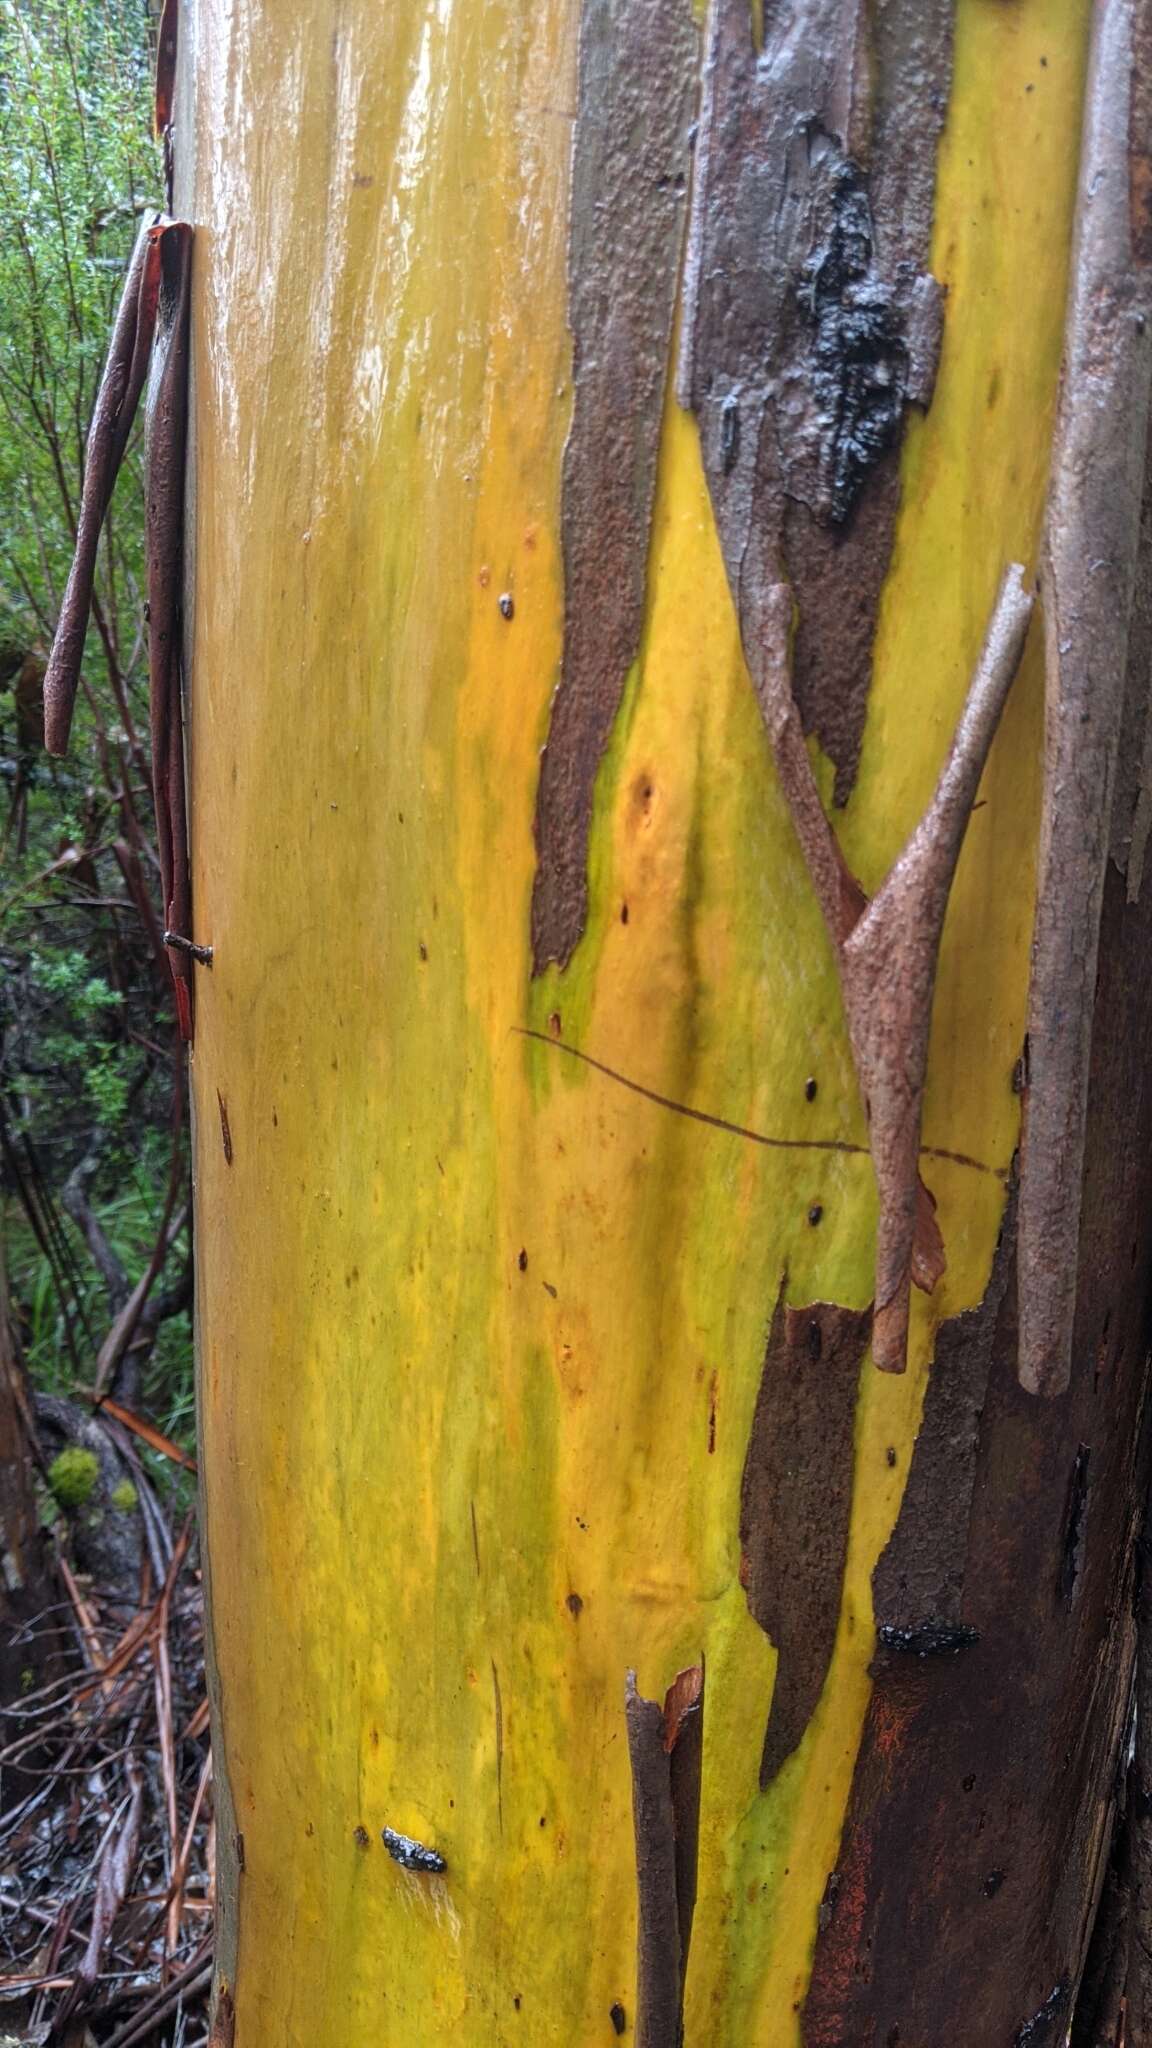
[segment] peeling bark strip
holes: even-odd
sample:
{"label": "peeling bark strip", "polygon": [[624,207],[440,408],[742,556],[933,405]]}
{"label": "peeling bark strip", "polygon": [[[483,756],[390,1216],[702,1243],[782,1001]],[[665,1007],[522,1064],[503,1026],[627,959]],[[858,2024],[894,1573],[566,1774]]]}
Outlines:
{"label": "peeling bark strip", "polygon": [[931,1196],[919,1177],[920,1130],[935,973],[947,902],[967,823],[995,731],[1022,653],[1033,602],[1018,564],[1006,570],[952,744],[929,806],[871,902],[848,870],[819,796],[792,689],[790,658],[791,593],[784,586],[767,584],[759,600],[761,635],[746,654],[795,828],[837,952],[854,1063],[869,1122],[873,1165],[880,1199],[872,1357],[883,1370],[905,1369],[911,1283],[930,1291],[946,1265]]}
{"label": "peeling bark strip", "polygon": [[682,2035],[682,2003],[695,1898],[702,1754],[704,1674],[702,1664],[680,1672],[667,1692],[663,1706],[638,1695],[634,1672],[627,1677],[625,1708],[632,1782],[638,1893],[638,1976],[635,2033],[637,2048],[679,2048]]}
{"label": "peeling bark strip", "polygon": [[[160,231],[161,280],[156,335],[147,403],[146,506],[151,737],[153,786],[166,941],[170,935],[190,936],[191,908],[183,739],[181,633],[189,308],[192,230],[186,223],[169,223]],[[182,1038],[192,1037],[192,960],[189,951],[167,944]]]}
{"label": "peeling bark strip", "polygon": [[910,1293],[918,1231],[923,1234],[923,1202],[918,1167],[922,1106],[937,959],[951,884],[982,772],[1022,651],[1033,603],[1016,565],[1006,572],[950,751],[927,810],[877,893],[842,946],[841,969],[853,1055],[869,1118],[874,1170],[880,1197],[877,1245],[873,1356],[884,1369],[903,1370],[906,1354]]}
{"label": "peeling bark strip", "polygon": [[811,0],[802,8],[766,8],[763,49],[756,53],[748,0],[714,0],[694,186],[679,395],[699,415],[704,461],[747,653],[759,639],[766,583],[790,582],[797,596],[796,691],[804,731],[814,731],[837,766],[836,801],[844,803],[855,778],[865,717],[878,600],[888,567],[899,495],[898,448],[906,406],[931,400],[942,315],[941,289],[927,273],[937,154],[951,78],[952,0],[890,0],[880,9],[856,0]]}
{"label": "peeling bark strip", "polygon": [[741,1574],[751,1614],[778,1649],[778,1663],[761,1765],[761,1786],[773,1778],[800,1741],[821,1697],[836,1637],[850,1519],[854,1464],[854,1416],[861,1364],[868,1346],[870,1315],[826,1303],[787,1309],[780,1298],[773,1318],[743,1473],[740,1522]]}
{"label": "peeling bark strip", "polygon": [[87,437],[84,475],[74,554],[44,681],[45,746],[50,755],[66,754],[90,609],[100,533],[145,380],[154,330],[159,283],[158,215],[146,213],[131,257]]}
{"label": "peeling bark strip", "polygon": [[153,120],[156,139],[165,136],[171,122],[178,49],[179,12],[180,0],[162,0],[157,36]]}
{"label": "peeling bark strip", "polygon": [[533,971],[568,962],[583,932],[587,910],[587,848],[596,775],[640,641],[658,450],[685,213],[697,41],[688,0],[584,0],[580,32],[579,97],[574,149],[569,280],[575,406],[564,460],[561,513],[566,607],[562,667],[542,760],[535,823],[538,864],[532,903]]}
{"label": "peeling bark strip", "polygon": [[1087,1094],[1099,932],[1138,540],[1152,355],[1152,173],[1147,99],[1152,52],[1152,19],[1147,0],[1103,0],[1096,6],[1082,150],[1079,203],[1042,573],[1046,630],[1046,766],[1039,883],[1028,1021],[1028,1085],[1025,1099],[1020,1202],[1020,1378],[1030,1392],[1058,1396],[1069,1386]]}

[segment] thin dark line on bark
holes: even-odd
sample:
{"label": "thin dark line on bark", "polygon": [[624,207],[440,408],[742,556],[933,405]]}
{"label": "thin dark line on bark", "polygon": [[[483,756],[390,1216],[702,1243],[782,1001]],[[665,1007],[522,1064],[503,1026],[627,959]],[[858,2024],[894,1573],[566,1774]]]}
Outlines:
{"label": "thin dark line on bark", "polygon": [[[770,1149],[827,1152],[863,1157],[870,1157],[870,1148],[847,1140],[831,1139],[797,1139],[770,1135],[668,1097],[565,1041],[528,1027],[512,1026],[515,1034],[546,1046],[580,1062],[646,1100],[703,1125]],[[964,1153],[939,1147],[922,1146],[920,1155],[945,1161],[991,1176],[1002,1182],[1007,1182],[1009,1170],[995,1167]]]}

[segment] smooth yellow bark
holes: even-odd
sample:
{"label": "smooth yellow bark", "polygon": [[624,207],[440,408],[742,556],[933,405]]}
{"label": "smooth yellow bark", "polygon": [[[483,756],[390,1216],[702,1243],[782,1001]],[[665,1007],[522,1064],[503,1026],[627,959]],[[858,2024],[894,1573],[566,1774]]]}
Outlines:
{"label": "smooth yellow bark", "polygon": [[[837,1650],[818,1716],[773,1787],[757,1789],[775,1657],[739,1587],[738,1490],[774,1300],[870,1300],[875,1199],[866,1155],[777,1150],[655,1104],[625,1081],[765,1136],[865,1141],[830,950],[778,788],[740,650],[691,419],[667,403],[643,644],[598,786],[589,928],[569,971],[531,982],[528,936],[537,765],[560,655],[559,478],[571,398],[565,277],[576,1],[196,0],[179,137],[193,160],[196,506],[191,745],[197,936],[216,951],[199,984],[194,1072],[202,1446],[223,1758],[244,1850],[234,1926],[238,2048],[610,2042],[614,2000],[634,2017],[635,1878],[622,1704],[627,1667],[652,1696],[703,1652],[708,1668],[700,1884],[687,1996],[687,2048],[793,2048],[824,1881],[835,1863],[873,1654],[870,1571],[898,1512],[937,1322],[978,1301],[987,1281],[1019,1119],[1011,1080],[1023,1033],[1042,696],[1035,634],[969,832],[944,933],[924,1140],[981,1164],[927,1160],[950,1265],[934,1297],[916,1300],[908,1375],[862,1374],[852,1532]],[[904,503],[883,611],[861,777],[839,826],[850,863],[875,887],[922,809],[946,749],[1002,567],[1035,556],[1056,374],[1076,158],[1088,0],[958,0],[955,90],[941,159],[933,268],[950,290],[936,402],[906,435]],[[429,1882],[398,1870],[379,1842],[385,1822],[441,1849],[449,1873]]]}

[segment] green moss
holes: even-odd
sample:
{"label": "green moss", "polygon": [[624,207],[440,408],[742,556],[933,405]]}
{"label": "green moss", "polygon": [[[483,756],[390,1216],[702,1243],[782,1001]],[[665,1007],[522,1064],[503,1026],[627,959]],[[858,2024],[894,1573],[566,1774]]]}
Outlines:
{"label": "green moss", "polygon": [[53,1495],[61,1508],[67,1510],[80,1508],[89,1500],[96,1486],[99,1474],[99,1461],[93,1452],[77,1446],[71,1446],[60,1452],[49,1468],[48,1483]]}
{"label": "green moss", "polygon": [[112,1506],[125,1513],[133,1511],[138,1506],[138,1496],[136,1488],[129,1478],[123,1478],[112,1492],[110,1497]]}

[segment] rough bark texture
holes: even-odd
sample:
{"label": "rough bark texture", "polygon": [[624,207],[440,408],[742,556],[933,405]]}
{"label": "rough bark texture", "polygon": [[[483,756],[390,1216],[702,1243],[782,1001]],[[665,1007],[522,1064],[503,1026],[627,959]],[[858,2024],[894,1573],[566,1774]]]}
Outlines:
{"label": "rough bark texture", "polygon": [[749,660],[763,636],[762,604],[772,583],[788,580],[798,601],[795,689],[804,724],[838,765],[837,798],[843,803],[854,782],[865,718],[877,605],[889,561],[899,491],[898,454],[906,404],[927,404],[933,387],[942,313],[940,289],[926,272],[938,143],[950,82],[952,0],[894,0],[871,17],[858,0],[822,0],[801,10],[766,10],[764,46],[758,54],[744,0],[720,0],[713,10],[700,125],[680,370],[680,395],[699,415],[705,464]]}
{"label": "rough bark texture", "polygon": [[[839,1864],[836,1906],[820,1933],[803,2026],[807,2048],[886,2042],[916,2048],[951,2039],[996,2043],[1057,2041],[1079,1974],[1128,1700],[1134,1644],[1132,1560],[1147,1482],[1147,1460],[1136,1452],[1147,1376],[1149,1283],[1152,1272],[1152,1083],[1147,1055],[1147,1019],[1152,998],[1152,905],[1126,906],[1123,880],[1113,869],[1106,885],[1089,1104],[1072,1384],[1057,1408],[1035,1401],[1016,1381],[1016,1292],[1000,1266],[992,1285],[999,1296],[987,1397],[982,1409],[964,1573],[963,1617],[980,1639],[955,1656],[918,1656],[880,1651]],[[922,1530],[919,1489],[911,1489],[891,1553]],[[895,1574],[886,1559],[877,1580],[886,1597]],[[1003,1261],[1014,1259],[1006,1232]]]}

